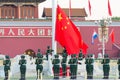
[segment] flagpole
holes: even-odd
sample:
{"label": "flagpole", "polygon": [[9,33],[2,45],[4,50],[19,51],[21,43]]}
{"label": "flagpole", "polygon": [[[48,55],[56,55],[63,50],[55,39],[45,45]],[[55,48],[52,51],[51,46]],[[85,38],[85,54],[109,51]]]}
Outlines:
{"label": "flagpole", "polygon": [[52,2],[52,49],[54,50],[52,56],[54,56],[55,55],[57,51],[56,52],[56,47],[55,34],[55,29],[56,17],[56,10],[57,4],[57,0],[51,0]]}
{"label": "flagpole", "polygon": [[71,19],[71,0],[69,0],[69,19]]}

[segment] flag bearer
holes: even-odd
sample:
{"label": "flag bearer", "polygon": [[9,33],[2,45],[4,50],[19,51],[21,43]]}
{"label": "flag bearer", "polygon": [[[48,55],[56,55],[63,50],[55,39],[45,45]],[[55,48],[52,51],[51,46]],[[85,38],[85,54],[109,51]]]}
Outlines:
{"label": "flag bearer", "polygon": [[59,79],[59,75],[60,65],[59,66],[60,62],[59,55],[57,53],[55,56],[55,60],[54,58],[52,62],[53,66],[54,78],[55,79]]}
{"label": "flag bearer", "polygon": [[[43,62],[43,55],[40,53],[37,53],[37,58],[35,62],[36,66],[37,75],[37,79],[42,79],[42,77],[43,65],[42,66]],[[39,50],[37,51],[39,52]]]}
{"label": "flag bearer", "polygon": [[26,60],[24,55],[21,55],[21,59],[19,60],[20,70],[21,77],[20,80],[25,80],[26,70]]}
{"label": "flag bearer", "polygon": [[4,68],[5,78],[4,80],[8,80],[9,72],[11,64],[11,62],[9,56],[6,55],[5,58],[7,59],[3,61]]}
{"label": "flag bearer", "polygon": [[103,79],[108,79],[109,77],[110,65],[109,67],[110,60],[107,53],[106,55],[105,53],[104,58],[101,63],[102,65],[103,63],[103,71],[104,75]]}

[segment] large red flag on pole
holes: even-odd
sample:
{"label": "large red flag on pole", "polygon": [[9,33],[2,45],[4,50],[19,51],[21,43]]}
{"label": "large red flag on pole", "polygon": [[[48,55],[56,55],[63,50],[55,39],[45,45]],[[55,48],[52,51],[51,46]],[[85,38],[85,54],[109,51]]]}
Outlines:
{"label": "large red flag on pole", "polygon": [[89,13],[91,16],[91,7],[90,0],[88,0],[88,3]]}
{"label": "large red flag on pole", "polygon": [[66,15],[63,11],[59,6],[58,4],[57,8],[56,21],[56,28],[55,37],[56,41],[60,43],[64,48],[66,48],[67,51],[69,55],[72,54],[78,54],[82,45],[82,40],[81,35],[78,29],[77,28],[72,22]]}
{"label": "large red flag on pole", "polygon": [[108,1],[108,12],[109,16],[113,16],[112,15],[110,4],[109,0]]}

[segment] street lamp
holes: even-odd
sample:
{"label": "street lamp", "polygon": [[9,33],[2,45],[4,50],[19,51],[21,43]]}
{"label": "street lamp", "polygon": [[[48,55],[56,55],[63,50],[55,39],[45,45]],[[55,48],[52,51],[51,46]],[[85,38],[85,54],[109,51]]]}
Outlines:
{"label": "street lamp", "polygon": [[109,28],[108,27],[112,22],[110,18],[106,18],[108,19],[104,19],[96,21],[95,20],[95,25],[96,23],[99,27],[98,28],[99,40],[102,44],[102,52],[104,58],[105,50],[105,44],[108,40],[108,32]]}

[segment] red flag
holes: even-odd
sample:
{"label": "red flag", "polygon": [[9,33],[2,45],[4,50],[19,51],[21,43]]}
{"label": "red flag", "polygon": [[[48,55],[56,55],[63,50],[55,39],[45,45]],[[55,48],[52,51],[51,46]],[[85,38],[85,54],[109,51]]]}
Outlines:
{"label": "red flag", "polygon": [[88,1],[89,13],[91,16],[91,7],[90,0],[88,0]]}
{"label": "red flag", "polygon": [[112,15],[110,4],[109,0],[108,1],[108,10],[109,16],[113,16]]}
{"label": "red flag", "polygon": [[114,36],[114,30],[112,30],[110,34],[110,36],[112,43],[114,43],[114,39],[115,41]]}
{"label": "red flag", "polygon": [[82,46],[83,54],[86,55],[88,47],[83,41],[83,44]]}
{"label": "red flag", "polygon": [[66,15],[63,11],[58,5],[57,7],[56,22],[56,26],[55,37],[56,41],[57,41],[64,47],[65,47],[69,55],[70,54],[75,54],[79,53],[80,49],[80,47],[82,44],[82,40],[81,35],[77,28],[72,22]]}

